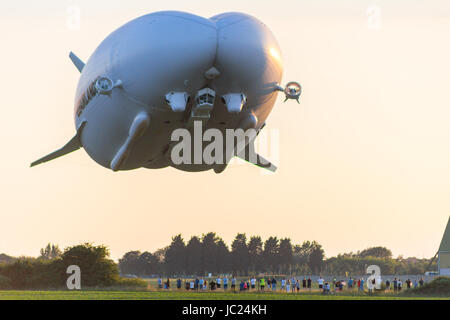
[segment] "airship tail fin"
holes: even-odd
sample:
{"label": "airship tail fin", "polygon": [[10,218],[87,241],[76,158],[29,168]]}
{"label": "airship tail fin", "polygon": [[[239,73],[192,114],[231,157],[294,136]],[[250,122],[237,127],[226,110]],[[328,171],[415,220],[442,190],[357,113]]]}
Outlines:
{"label": "airship tail fin", "polygon": [[[254,141],[249,144],[235,156],[239,158],[255,165],[261,168],[266,169],[274,173],[277,169],[277,167],[269,161],[260,155],[255,152]],[[225,164],[217,165],[214,169],[215,173],[221,173],[226,169],[227,165],[225,162]]]}
{"label": "airship tail fin", "polygon": [[82,146],[80,142],[79,135],[81,131],[85,124],[85,122],[83,122],[80,126],[80,127],[76,135],[67,143],[61,148],[37,160],[30,164],[30,168],[31,167],[44,163],[62,156],[77,150],[81,148]]}
{"label": "airship tail fin", "polygon": [[[250,148],[247,147],[237,155],[237,157],[248,162],[253,164],[261,168],[266,169],[274,173],[277,169],[277,167],[269,161],[257,153],[255,152],[253,155],[253,157],[249,155],[249,152],[245,152]],[[252,147],[254,153],[254,146],[253,148]]]}
{"label": "airship tail fin", "polygon": [[80,73],[81,73],[85,65],[85,63],[72,52],[70,52],[69,57],[73,63]]}

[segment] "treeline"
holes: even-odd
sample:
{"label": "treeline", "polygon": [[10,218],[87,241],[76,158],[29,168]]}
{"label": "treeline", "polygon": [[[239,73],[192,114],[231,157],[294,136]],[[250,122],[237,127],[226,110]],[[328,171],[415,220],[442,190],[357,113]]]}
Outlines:
{"label": "treeline", "polygon": [[104,246],[94,246],[88,243],[79,245],[69,247],[62,251],[56,246],[49,245],[41,250],[41,256],[37,258],[25,257],[6,259],[0,265],[0,289],[44,289],[55,288],[53,289],[65,288],[67,279],[71,275],[67,274],[67,266],[74,265],[80,266],[81,271],[81,287],[106,287],[120,285],[142,286],[147,284],[145,282],[139,283],[139,279],[124,279],[119,276],[119,269],[117,264],[109,258],[109,250]]}
{"label": "treeline", "polygon": [[296,272],[311,273],[318,273],[323,269],[324,251],[319,243],[306,241],[301,244],[293,245],[290,239],[271,236],[263,242],[260,236],[253,236],[248,239],[246,235],[241,233],[236,235],[229,248],[222,239],[212,232],[210,232],[200,237],[194,236],[186,243],[180,234],[173,237],[170,245],[153,253],[134,251],[127,252],[119,261],[119,266],[122,274],[133,274],[142,276],[161,275],[171,276],[176,275],[199,275],[231,273],[237,275],[244,275],[261,273],[284,274]]}
{"label": "treeline", "polygon": [[219,236],[212,232],[200,236],[192,236],[189,241],[185,242],[181,234],[174,236],[171,243],[166,247],[153,252],[129,251],[118,261],[121,274],[129,274],[141,276],[154,276],[158,275],[171,276],[204,276],[210,274],[221,274],[248,275],[263,273],[268,274],[328,275],[343,276],[360,275],[365,274],[368,266],[374,264],[380,266],[381,274],[422,274],[427,271],[436,269],[436,263],[431,264],[431,259],[403,258],[393,258],[390,250],[384,247],[375,247],[352,253],[347,253],[326,259],[322,246],[316,241],[306,241],[301,244],[292,244],[289,238],[280,239],[274,236],[270,237],[263,242],[260,236],[253,236],[249,238],[243,233],[237,234],[229,248]]}

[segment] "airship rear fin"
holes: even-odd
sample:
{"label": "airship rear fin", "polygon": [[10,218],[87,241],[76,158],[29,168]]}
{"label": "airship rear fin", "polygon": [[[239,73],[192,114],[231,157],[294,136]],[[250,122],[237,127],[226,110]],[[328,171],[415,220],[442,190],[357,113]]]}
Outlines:
{"label": "airship rear fin", "polygon": [[44,163],[62,156],[77,150],[81,148],[82,146],[80,142],[79,135],[81,131],[85,124],[85,122],[82,122],[80,126],[76,135],[67,143],[61,148],[37,160],[30,164],[30,167],[32,167],[42,163]]}
{"label": "airship rear fin", "polygon": [[237,157],[248,162],[253,164],[261,168],[266,169],[272,172],[275,172],[277,169],[277,167],[269,161],[265,159],[265,158],[258,154],[256,154],[256,161],[251,159],[243,152],[241,152]]}
{"label": "airship rear fin", "polygon": [[75,66],[79,71],[81,73],[83,68],[84,68],[85,63],[72,52],[70,52],[69,56]]}

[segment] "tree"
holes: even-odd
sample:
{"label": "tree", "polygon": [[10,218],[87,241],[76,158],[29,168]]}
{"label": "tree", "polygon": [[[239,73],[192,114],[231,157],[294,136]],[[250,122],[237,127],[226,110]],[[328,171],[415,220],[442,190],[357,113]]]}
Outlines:
{"label": "tree", "polygon": [[314,240],[311,244],[311,250],[310,252],[308,264],[311,270],[316,274],[320,273],[322,269],[324,261],[324,251],[321,245],[315,241]]}
{"label": "tree", "polygon": [[193,236],[189,241],[186,247],[186,270],[188,274],[193,275],[198,275],[203,273],[202,254],[202,245],[200,240],[197,236]]}
{"label": "tree", "polygon": [[231,269],[230,256],[230,252],[227,246],[224,241],[220,238],[219,238],[216,244],[217,252],[216,260],[217,262],[217,272],[220,273],[229,273]]}
{"label": "tree", "polygon": [[387,249],[386,247],[378,246],[376,247],[371,247],[361,251],[358,254],[359,257],[367,257],[388,258],[392,258],[392,254],[391,250]]}
{"label": "tree", "polygon": [[140,255],[140,251],[131,251],[126,253],[125,253],[123,257],[119,260],[119,268],[121,273],[123,274],[127,274],[142,275],[141,271],[139,259]]}
{"label": "tree", "polygon": [[279,254],[278,263],[280,265],[282,273],[290,273],[291,266],[293,261],[293,251],[291,241],[289,238],[285,238],[280,240],[278,254]]}
{"label": "tree", "polygon": [[279,250],[279,246],[278,244],[279,240],[275,237],[271,236],[266,240],[264,244],[263,259],[263,265],[267,268],[265,269],[273,273],[276,269],[277,264],[278,265],[277,261]]}
{"label": "tree", "polygon": [[65,273],[68,266],[73,265],[79,266],[81,270],[81,280],[82,286],[108,286],[117,283],[119,276],[119,269],[117,265],[113,260],[109,259],[109,249],[104,245],[94,246],[88,242],[84,244],[78,245],[66,248],[61,256],[62,269],[61,271],[64,278],[66,277]]}
{"label": "tree", "polygon": [[54,259],[60,257],[62,252],[61,251],[58,246],[50,243],[48,243],[46,247],[40,249],[40,258],[43,259],[49,260],[50,259]]}
{"label": "tree", "polygon": [[177,275],[185,273],[186,261],[185,251],[186,247],[184,241],[180,233],[172,238],[172,242],[167,249],[166,253],[164,258],[166,271],[168,275]]}
{"label": "tree", "polygon": [[218,241],[216,234],[212,232],[202,235],[202,269],[204,273],[216,273],[218,268],[217,261],[217,246],[216,242]]}
{"label": "tree", "polygon": [[163,266],[161,262],[159,257],[151,253],[146,251],[140,255],[138,259],[140,274],[148,276],[151,276],[164,273]]}
{"label": "tree", "polygon": [[258,272],[262,271],[262,265],[261,267],[262,262],[263,244],[263,243],[260,236],[252,236],[249,241],[248,246],[249,259],[250,269],[251,271]]}
{"label": "tree", "polygon": [[248,270],[248,257],[249,259],[248,250],[246,236],[244,233],[238,233],[233,241],[231,246],[232,268],[233,272],[239,274],[246,274]]}

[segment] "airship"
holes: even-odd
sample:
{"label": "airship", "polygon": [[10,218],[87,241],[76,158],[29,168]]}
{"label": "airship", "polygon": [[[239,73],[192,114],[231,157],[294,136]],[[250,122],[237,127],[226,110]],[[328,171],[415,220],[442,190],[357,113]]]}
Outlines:
{"label": "airship", "polygon": [[[224,135],[230,130],[254,130],[257,134],[263,129],[280,92],[284,93],[286,100],[299,100],[302,89],[297,81],[288,82],[283,88],[280,84],[283,71],[283,63],[280,48],[273,34],[265,24],[248,14],[234,12],[219,14],[208,19],[189,13],[174,11],[162,11],[141,16],[121,26],[104,39],[85,63],[72,52],[68,55],[80,74],[75,96],[74,108],[75,136],[61,148],[30,164],[34,166],[83,148],[96,163],[114,171],[130,170],[140,168],[156,169],[170,167],[185,171],[196,172],[211,170],[217,173],[223,172],[232,157],[239,157],[261,167],[275,172],[276,166],[261,156],[249,157],[250,151],[254,149],[255,136],[224,155],[223,161],[210,162],[186,161],[179,163],[172,158],[174,148],[173,133],[177,130],[185,130],[194,134],[198,123],[205,132],[209,129]],[[199,147],[191,143],[192,149],[205,149],[208,143],[202,140]]]}

